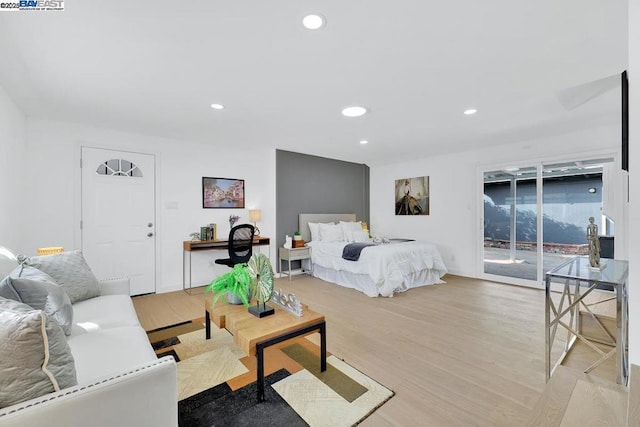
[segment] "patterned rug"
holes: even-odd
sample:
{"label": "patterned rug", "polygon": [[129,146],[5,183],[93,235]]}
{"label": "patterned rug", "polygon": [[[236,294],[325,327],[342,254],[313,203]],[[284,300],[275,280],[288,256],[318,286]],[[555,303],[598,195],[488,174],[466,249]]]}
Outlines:
{"label": "patterned rug", "polygon": [[328,355],[326,372],[320,372],[319,347],[305,338],[294,339],[265,349],[265,402],[256,403],[256,357],[247,357],[235,346],[232,336],[224,329],[211,324],[211,340],[205,340],[204,318],[150,331],[147,335],[159,358],[170,354],[177,360],[179,403],[179,422],[181,426],[242,426],[247,425],[310,426],[352,426],[359,423],[393,396],[393,392],[334,356]]}

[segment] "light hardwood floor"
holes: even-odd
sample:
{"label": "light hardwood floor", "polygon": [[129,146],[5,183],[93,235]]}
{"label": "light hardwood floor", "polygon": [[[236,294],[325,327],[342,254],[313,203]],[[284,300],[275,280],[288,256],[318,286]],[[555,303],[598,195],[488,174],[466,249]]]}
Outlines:
{"label": "light hardwood floor", "polygon": [[[325,315],[327,322],[327,345],[330,352],[396,392],[394,397],[363,422],[362,426],[512,426],[525,425],[545,387],[544,362],[544,291],[536,290],[449,275],[445,277],[447,284],[413,289],[390,298],[370,298],[357,291],[348,289],[307,276],[294,276],[293,280],[276,279],[276,287],[295,294],[312,309]],[[203,316],[203,295],[177,292],[139,297],[133,299],[141,321],[147,330]],[[593,373],[607,379],[613,379],[613,364],[605,363]],[[580,364],[598,357],[577,349],[575,363]]]}

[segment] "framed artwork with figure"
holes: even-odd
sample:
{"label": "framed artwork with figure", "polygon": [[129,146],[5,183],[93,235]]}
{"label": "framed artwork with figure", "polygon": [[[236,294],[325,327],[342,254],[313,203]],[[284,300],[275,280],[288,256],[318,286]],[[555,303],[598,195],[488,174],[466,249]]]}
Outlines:
{"label": "framed artwork with figure", "polygon": [[245,191],[244,180],[240,179],[204,177],[202,179],[202,198],[203,208],[226,208],[243,209],[245,206]]}
{"label": "framed artwork with figure", "polygon": [[429,176],[399,179],[395,181],[395,215],[429,215]]}

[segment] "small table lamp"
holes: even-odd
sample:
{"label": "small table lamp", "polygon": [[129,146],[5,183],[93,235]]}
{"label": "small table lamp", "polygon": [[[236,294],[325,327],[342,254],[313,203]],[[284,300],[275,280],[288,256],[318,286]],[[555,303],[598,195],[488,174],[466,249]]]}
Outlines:
{"label": "small table lamp", "polygon": [[255,235],[258,236],[260,235],[260,231],[256,223],[261,220],[261,210],[259,209],[255,209],[253,210],[249,210],[249,220],[250,222],[254,222],[255,231]]}

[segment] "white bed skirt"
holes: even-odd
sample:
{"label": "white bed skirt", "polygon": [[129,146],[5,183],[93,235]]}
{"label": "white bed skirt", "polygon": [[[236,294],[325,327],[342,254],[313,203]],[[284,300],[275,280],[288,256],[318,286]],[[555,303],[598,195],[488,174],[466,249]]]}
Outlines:
{"label": "white bed skirt", "polygon": [[[355,289],[362,292],[369,297],[375,297],[379,296],[378,290],[376,284],[369,275],[363,274],[357,274],[341,270],[334,270],[315,264],[313,266],[313,276],[345,287]],[[438,271],[428,269],[424,269],[417,272],[404,276],[404,280],[401,285],[394,290],[394,292],[403,292],[409,289],[435,284],[446,283],[440,279]],[[381,295],[387,297],[392,297],[393,293],[389,295]]]}

